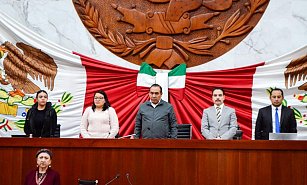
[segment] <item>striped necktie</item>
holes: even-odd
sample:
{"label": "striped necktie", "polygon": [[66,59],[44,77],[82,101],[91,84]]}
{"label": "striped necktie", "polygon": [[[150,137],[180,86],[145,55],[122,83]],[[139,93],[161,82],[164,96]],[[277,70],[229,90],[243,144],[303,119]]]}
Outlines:
{"label": "striped necktie", "polygon": [[217,110],[216,114],[218,123],[220,124],[221,118],[221,108],[220,107],[216,107],[216,112]]}

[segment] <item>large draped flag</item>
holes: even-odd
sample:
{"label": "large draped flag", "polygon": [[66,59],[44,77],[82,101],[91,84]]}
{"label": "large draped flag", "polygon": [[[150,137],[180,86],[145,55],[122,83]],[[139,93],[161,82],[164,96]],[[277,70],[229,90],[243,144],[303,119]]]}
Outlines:
{"label": "large draped flag", "polygon": [[94,59],[66,49],[48,41],[6,16],[0,13],[0,67],[1,71],[0,86],[0,136],[9,136],[13,134],[22,134],[24,122],[27,111],[35,101],[35,93],[37,89],[46,89],[49,94],[49,99],[58,113],[58,122],[61,126],[61,137],[79,137],[79,127],[82,114],[85,108],[92,105],[94,92],[101,89],[106,91],[111,104],[115,109],[119,118],[120,128],[120,137],[133,133],[135,118],[139,105],[148,100],[148,91],[151,84],[159,82],[163,84],[163,94],[168,94],[166,98],[174,107],[178,124],[191,123],[193,126],[193,139],[203,139],[200,131],[202,113],[203,109],[212,106],[211,92],[214,87],[224,88],[226,97],[225,105],[235,108],[239,124],[244,133],[243,139],[252,139],[253,129],[258,109],[269,104],[268,92],[275,87],[279,87],[285,90],[285,105],[292,107],[295,111],[299,127],[302,132],[307,127],[306,112],[306,89],[302,88],[306,82],[307,60],[303,58],[307,53],[307,46],[277,59],[248,66],[233,69],[204,72],[189,72],[184,63],[171,71],[154,70],[146,62],[141,65],[139,70],[131,69],[117,65],[116,61],[112,64]]}
{"label": "large draped flag", "polygon": [[[182,100],[184,96],[185,83],[186,79],[186,64],[182,64],[178,66],[174,69],[168,72],[164,72],[161,74],[167,74],[165,75],[159,75],[162,73],[159,73],[155,72],[153,68],[148,64],[145,62],[143,62],[140,67],[137,78],[137,88],[138,96],[140,96],[149,92],[149,88],[152,84],[157,83],[167,88],[165,90],[163,87],[163,91],[162,98],[166,101],[168,101],[168,95],[168,91],[171,91],[173,95],[175,95],[178,99]],[[163,96],[166,94],[167,96]]]}

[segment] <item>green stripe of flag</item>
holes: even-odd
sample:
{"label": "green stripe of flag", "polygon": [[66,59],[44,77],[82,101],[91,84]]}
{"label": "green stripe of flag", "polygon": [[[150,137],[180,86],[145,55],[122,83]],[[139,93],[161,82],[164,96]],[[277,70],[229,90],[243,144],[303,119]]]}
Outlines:
{"label": "green stripe of flag", "polygon": [[176,89],[185,88],[186,71],[186,64],[181,64],[174,69],[168,73],[169,79],[169,88],[174,88]]}
{"label": "green stripe of flag", "polygon": [[156,76],[156,72],[154,71],[150,65],[145,62],[144,61],[141,65],[139,72],[139,73],[146,74],[152,76]]}
{"label": "green stripe of flag", "polygon": [[137,86],[149,87],[153,84],[155,83],[156,79],[156,73],[152,68],[150,65],[145,62],[143,62],[140,67],[140,70],[137,77]]}
{"label": "green stripe of flag", "polygon": [[168,73],[168,76],[181,76],[186,75],[186,64],[181,64],[174,69]]}

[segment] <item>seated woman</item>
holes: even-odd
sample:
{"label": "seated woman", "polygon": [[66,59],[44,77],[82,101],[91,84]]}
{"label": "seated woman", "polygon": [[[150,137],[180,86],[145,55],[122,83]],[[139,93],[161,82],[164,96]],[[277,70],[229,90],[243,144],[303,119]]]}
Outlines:
{"label": "seated woman", "polygon": [[60,175],[50,167],[52,160],[53,155],[51,151],[47,149],[40,149],[36,154],[37,168],[35,169],[30,171],[26,176],[24,185],[60,185]]}
{"label": "seated woman", "polygon": [[31,135],[34,137],[53,137],[57,124],[57,115],[51,104],[51,102],[47,102],[48,100],[48,96],[47,92],[43,90],[39,90],[36,95],[36,99],[37,101],[27,113],[24,129],[25,134],[27,135]]}
{"label": "seated woman", "polygon": [[115,138],[119,130],[119,127],[118,118],[114,108],[112,108],[110,104],[107,96],[105,92],[101,90],[98,90],[94,95],[93,103],[91,107],[87,107],[83,114],[80,127],[81,135],[84,138]]}

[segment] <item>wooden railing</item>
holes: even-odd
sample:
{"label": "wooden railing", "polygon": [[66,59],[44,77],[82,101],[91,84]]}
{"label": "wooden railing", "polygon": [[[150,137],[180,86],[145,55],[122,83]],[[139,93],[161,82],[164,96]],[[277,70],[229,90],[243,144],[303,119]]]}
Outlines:
{"label": "wooden railing", "polygon": [[206,185],[267,185],[278,185],[282,184],[293,185],[307,185],[307,141],[250,141],[246,140],[234,141],[177,140],[145,140],[115,139],[111,140],[101,139],[74,139],[54,138],[50,139],[40,138],[0,138],[0,185],[16,185],[23,184],[24,178],[27,172],[36,167],[35,153],[40,148],[50,148],[54,154],[52,168],[60,173],[62,185],[72,185],[77,184],[77,178],[90,179],[98,179],[100,184],[104,184],[120,173],[120,178],[111,183],[115,185],[128,185],[127,172],[133,185]]}

